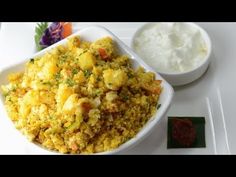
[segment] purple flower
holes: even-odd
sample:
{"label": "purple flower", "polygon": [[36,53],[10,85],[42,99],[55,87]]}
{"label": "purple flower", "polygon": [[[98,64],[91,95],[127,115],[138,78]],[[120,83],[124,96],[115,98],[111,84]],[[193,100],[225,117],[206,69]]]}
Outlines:
{"label": "purple flower", "polygon": [[45,31],[41,38],[40,42],[39,42],[42,47],[45,48],[61,40],[62,38],[63,40],[62,33],[62,26],[60,22],[53,22]]}

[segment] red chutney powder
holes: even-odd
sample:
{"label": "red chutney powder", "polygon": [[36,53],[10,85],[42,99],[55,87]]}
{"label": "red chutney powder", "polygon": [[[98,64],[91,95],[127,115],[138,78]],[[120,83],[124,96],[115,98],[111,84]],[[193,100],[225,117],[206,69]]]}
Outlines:
{"label": "red chutney powder", "polygon": [[193,125],[192,121],[188,119],[182,119],[174,118],[172,121],[172,135],[173,139],[181,145],[187,147],[191,146],[194,142],[196,138],[196,131],[194,126]]}

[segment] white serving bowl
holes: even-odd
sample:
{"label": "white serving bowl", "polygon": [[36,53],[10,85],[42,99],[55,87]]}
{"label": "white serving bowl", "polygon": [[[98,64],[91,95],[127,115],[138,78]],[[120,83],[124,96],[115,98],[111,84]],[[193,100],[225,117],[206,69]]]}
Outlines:
{"label": "white serving bowl", "polygon": [[[161,106],[156,113],[145,125],[139,132],[135,137],[129,140],[117,148],[113,150],[95,154],[115,154],[119,152],[122,152],[132,147],[138,143],[142,140],[148,135],[149,135],[158,123],[159,120],[164,117],[167,111],[170,106],[174,93],[173,89],[170,84],[166,81],[149,66],[143,62],[143,60],[139,57],[128,47],[119,39],[112,33],[103,27],[97,26],[90,26],[92,27],[85,28],[77,32],[70,36],[71,37],[79,35],[82,40],[91,41],[91,42],[106,36],[110,36],[114,41],[119,50],[120,54],[125,54],[129,56],[132,60],[134,67],[140,66],[144,67],[147,71],[151,71],[155,73],[157,79],[162,80],[163,91],[160,97],[158,104],[161,104]],[[26,63],[30,58],[32,58],[43,55],[46,52],[50,51],[51,49],[56,47],[67,42],[67,38],[39,52],[20,63],[14,65],[4,69],[0,73],[0,85],[7,84],[7,75],[12,72],[23,71]],[[0,105],[3,109],[4,105],[4,99],[2,95],[0,97],[1,103]],[[57,152],[47,151],[51,154],[58,154]],[[35,143],[30,143],[34,146],[40,146]],[[42,151],[45,151],[45,148],[42,148]],[[7,118],[7,115],[5,110],[5,114]]]}
{"label": "white serving bowl", "polygon": [[[210,38],[206,31],[201,27],[198,25],[194,23],[186,22],[186,24],[190,25],[195,28],[199,29],[200,32],[206,44],[207,48],[207,54],[204,58],[202,63],[197,67],[191,70],[186,72],[176,73],[173,74],[171,73],[160,72],[156,70],[156,72],[157,72],[163,76],[172,86],[177,86],[184,85],[190,83],[194,81],[203,75],[207,69],[209,65],[210,61],[210,57],[212,50],[212,46]],[[131,48],[135,51],[134,45],[134,41],[138,34],[142,31],[147,27],[154,23],[147,23],[143,25],[135,32],[135,33],[132,38],[131,44]]]}

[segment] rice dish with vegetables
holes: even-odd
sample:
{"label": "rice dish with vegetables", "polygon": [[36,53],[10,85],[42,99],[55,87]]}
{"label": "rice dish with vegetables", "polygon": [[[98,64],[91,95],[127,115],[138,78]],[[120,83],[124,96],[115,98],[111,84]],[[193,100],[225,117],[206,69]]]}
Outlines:
{"label": "rice dish with vegetables", "polygon": [[16,126],[29,140],[41,145],[45,148],[63,153],[72,153],[89,154],[112,150],[134,137],[149,119],[153,116],[157,109],[158,100],[162,90],[161,84],[161,80],[156,80],[154,72],[146,72],[143,68],[133,69],[129,57],[124,55],[119,55],[114,44],[113,40],[109,37],[102,38],[92,43],[86,41],[82,41],[79,37],[74,37],[69,39],[66,45],[58,46],[42,56],[30,59],[25,68],[24,72],[8,74],[9,84],[1,86],[5,101],[5,105],[9,116]]}

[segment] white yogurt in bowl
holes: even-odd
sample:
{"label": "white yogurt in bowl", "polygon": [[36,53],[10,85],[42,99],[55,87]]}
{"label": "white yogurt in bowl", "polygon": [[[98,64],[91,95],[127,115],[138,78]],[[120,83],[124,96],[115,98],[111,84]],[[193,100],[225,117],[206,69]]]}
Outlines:
{"label": "white yogurt in bowl", "polygon": [[[206,32],[201,28],[197,25],[193,23],[148,23],[140,28],[134,35],[132,43],[132,47],[137,54],[149,65],[154,69],[161,74],[173,85],[181,85],[194,81],[188,77],[184,82],[183,78],[179,83],[175,75],[180,75],[181,74],[190,72],[195,70],[205,63],[207,63],[208,58],[211,51],[211,43],[209,38]],[[175,76],[174,82],[170,81],[172,80],[168,78],[174,75]],[[195,75],[193,79],[196,80],[196,73]]]}

